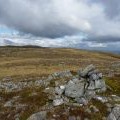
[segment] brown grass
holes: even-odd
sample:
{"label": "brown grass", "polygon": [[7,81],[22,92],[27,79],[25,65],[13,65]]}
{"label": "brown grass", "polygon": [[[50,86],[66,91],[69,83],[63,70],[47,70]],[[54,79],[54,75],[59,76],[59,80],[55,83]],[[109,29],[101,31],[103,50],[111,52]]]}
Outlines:
{"label": "brown grass", "polygon": [[43,48],[21,48],[13,47],[15,48],[8,47],[2,48],[0,48],[0,78],[3,78],[7,76],[15,77],[24,76],[22,77],[40,76],[47,75],[52,73],[58,71],[69,69],[73,71],[77,70],[81,67],[83,67],[90,64],[94,64],[99,68],[102,70],[108,69],[111,65],[112,62],[119,61],[120,59],[116,54],[117,57],[113,56],[112,54],[108,54],[96,52],[92,52],[74,49],[61,49]]}
{"label": "brown grass", "polygon": [[[67,70],[71,70],[73,74],[76,74],[76,71],[82,67],[84,67],[90,64],[93,64],[97,66],[97,68],[105,74],[109,71],[112,70],[118,73],[120,73],[120,68],[118,67],[112,67],[113,62],[119,62],[120,60],[120,56],[106,53],[87,51],[83,50],[59,48],[60,49],[48,48],[29,48],[7,47],[3,47],[1,48],[0,49],[0,79],[4,78],[9,77],[13,80],[17,81],[22,80],[22,81],[30,79],[30,80],[34,80],[39,79],[43,76],[47,76],[52,73],[59,71]],[[14,115],[18,113],[20,113],[20,120],[25,120],[32,114],[39,111],[41,107],[42,106],[46,104],[46,102],[51,102],[49,101],[48,100],[47,95],[42,92],[43,88],[28,88],[18,92],[14,92],[10,93],[0,92],[0,95],[3,99],[0,104],[0,119],[5,120],[7,119],[14,120]],[[16,111],[15,107],[9,108],[4,108],[3,106],[6,101],[8,101],[14,97],[15,96],[20,96],[19,103],[28,105],[24,110]],[[118,77],[108,78],[106,79],[106,83],[111,87],[112,87],[113,91],[109,91],[105,93],[106,95],[111,94],[118,94],[119,96],[120,90],[120,85],[119,80],[120,76],[116,76]],[[104,108],[106,107],[102,104],[96,101],[92,101],[93,104],[99,108],[101,113],[94,114],[91,118],[96,120],[101,119],[101,115],[106,115],[106,110],[105,108],[102,112],[102,107]],[[76,110],[74,111],[70,111],[70,115],[77,115],[81,114],[81,116],[86,117],[88,117],[87,116],[86,112],[85,114],[82,108],[76,108]],[[59,107],[55,109],[54,113],[58,113],[64,112],[66,106],[59,106]],[[29,95],[34,92],[38,93],[34,97]],[[68,116],[60,115],[64,119],[68,118]],[[54,83],[51,83],[51,86],[54,86]]]}

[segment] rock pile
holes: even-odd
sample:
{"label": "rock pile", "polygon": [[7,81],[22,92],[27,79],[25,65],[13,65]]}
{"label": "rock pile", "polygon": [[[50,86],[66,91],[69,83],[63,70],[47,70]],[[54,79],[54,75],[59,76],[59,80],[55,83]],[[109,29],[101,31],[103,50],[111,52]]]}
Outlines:
{"label": "rock pile", "polygon": [[67,97],[69,99],[70,98],[74,99],[77,103],[82,104],[87,104],[89,100],[95,96],[97,92],[102,92],[106,90],[106,86],[104,80],[102,78],[102,73],[101,73],[97,70],[96,70],[95,66],[91,65],[90,65],[83,70],[78,72],[78,77],[79,75],[78,79],[77,77],[70,80],[67,84],[55,87],[55,97],[56,98],[56,96],[60,96],[58,97],[57,97],[58,98],[53,100],[53,104],[54,106],[61,105],[63,102],[64,104],[64,98]]}
{"label": "rock pile", "polygon": [[9,79],[8,81],[8,77],[3,79],[3,81],[0,81],[0,91],[4,91],[8,92],[19,91],[25,88],[32,87],[32,86],[37,87],[43,86],[46,87],[49,85],[52,80],[59,78],[67,78],[72,77],[72,75],[70,71],[68,70],[65,71],[57,72],[50,75],[46,78],[38,80],[27,81],[25,80],[26,81],[21,81],[17,82],[11,81],[13,80],[9,78]]}
{"label": "rock pile", "polygon": [[[36,113],[30,116],[27,120],[47,120],[46,117],[47,116],[46,111],[48,114],[49,110],[53,110],[54,111],[57,105],[58,106],[63,104],[70,107],[66,108],[68,112],[64,113],[68,115],[68,120],[76,120],[83,119],[79,116],[77,116],[77,118],[74,116],[70,116],[69,112],[71,112],[69,110],[73,108],[73,106],[77,108],[83,108],[83,110],[89,114],[101,112],[99,108],[95,105],[93,104],[89,106],[89,102],[92,98],[95,100],[100,102],[106,106],[106,109],[109,114],[107,118],[107,116],[102,116],[103,119],[108,120],[119,120],[120,118],[120,106],[115,106],[115,107],[110,103],[114,101],[120,102],[120,97],[115,95],[105,96],[101,96],[96,93],[106,92],[106,85],[104,79],[103,81],[103,77],[102,73],[97,70],[94,65],[90,65],[85,68],[86,69],[80,70],[76,73],[78,74],[73,76],[70,71],[67,71],[55,73],[51,75],[45,80],[43,81],[46,83],[50,83],[51,81],[55,83],[53,86],[48,85],[44,84],[45,85],[45,89],[44,92],[47,93],[50,104],[48,101],[48,105],[45,106],[45,110],[44,108],[42,109],[43,111]],[[53,119],[54,117],[55,116],[59,116],[58,114],[54,115],[53,113]],[[65,77],[69,78],[69,81],[65,79],[64,80]],[[59,79],[55,80],[57,79],[55,78],[61,78]],[[42,113],[46,112],[45,113],[45,114]],[[51,102],[52,100],[52,104]],[[46,108],[47,106],[47,110]]]}

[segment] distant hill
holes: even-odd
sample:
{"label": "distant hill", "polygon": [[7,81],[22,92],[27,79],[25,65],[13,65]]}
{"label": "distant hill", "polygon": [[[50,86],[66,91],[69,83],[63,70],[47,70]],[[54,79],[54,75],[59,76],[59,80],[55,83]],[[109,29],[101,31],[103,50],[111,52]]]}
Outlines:
{"label": "distant hill", "polygon": [[22,46],[12,45],[7,45],[5,46],[0,46],[0,48],[7,48],[5,47],[10,48],[47,48],[45,47],[38,46],[32,45],[26,45]]}

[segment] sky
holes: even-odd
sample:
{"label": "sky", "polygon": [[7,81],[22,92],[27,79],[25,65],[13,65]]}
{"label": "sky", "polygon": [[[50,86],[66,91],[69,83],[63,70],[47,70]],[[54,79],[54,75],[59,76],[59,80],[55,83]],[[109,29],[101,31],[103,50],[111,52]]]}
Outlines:
{"label": "sky", "polygon": [[0,45],[12,44],[21,45],[25,45],[29,44],[32,45],[37,45],[45,47],[72,47],[85,49],[106,50],[116,51],[120,51],[120,0],[0,0]]}

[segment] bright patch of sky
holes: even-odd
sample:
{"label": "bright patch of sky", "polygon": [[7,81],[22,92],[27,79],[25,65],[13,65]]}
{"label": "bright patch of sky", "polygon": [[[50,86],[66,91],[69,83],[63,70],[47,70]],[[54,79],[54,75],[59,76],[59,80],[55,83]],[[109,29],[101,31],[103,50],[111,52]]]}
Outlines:
{"label": "bright patch of sky", "polygon": [[19,32],[13,29],[9,28],[8,28],[4,26],[0,26],[0,36],[8,36],[17,35],[18,33]]}

